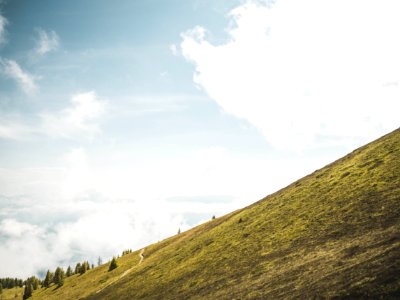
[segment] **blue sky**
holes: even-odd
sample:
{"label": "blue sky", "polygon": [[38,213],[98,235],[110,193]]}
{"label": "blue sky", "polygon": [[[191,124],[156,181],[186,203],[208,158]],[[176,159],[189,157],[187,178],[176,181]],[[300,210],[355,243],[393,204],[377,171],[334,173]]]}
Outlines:
{"label": "blue sky", "polygon": [[399,5],[394,1],[384,1],[378,5],[372,1],[275,1],[156,1],[39,1],[14,0],[0,2],[0,248],[1,276],[27,276],[88,259],[95,262],[99,255],[106,259],[127,248],[136,249],[196,225],[209,219],[251,203],[343,155],[361,145],[397,128],[400,93]]}

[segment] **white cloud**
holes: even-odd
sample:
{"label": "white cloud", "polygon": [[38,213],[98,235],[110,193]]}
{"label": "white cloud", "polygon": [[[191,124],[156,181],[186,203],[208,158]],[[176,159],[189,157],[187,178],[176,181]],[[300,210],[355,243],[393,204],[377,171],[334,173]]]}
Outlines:
{"label": "white cloud", "polygon": [[100,130],[95,120],[103,114],[105,107],[105,102],[99,100],[94,91],[77,94],[72,97],[70,106],[58,112],[54,113],[47,112],[40,115],[42,124],[42,131],[48,135],[54,137],[71,137],[83,134],[94,134],[99,132]]}
{"label": "white cloud", "polygon": [[98,118],[103,114],[106,105],[104,101],[99,100],[94,91],[76,94],[72,97],[68,106],[61,110],[53,112],[43,112],[39,114],[36,122],[23,120],[22,116],[13,114],[11,115],[3,114],[0,119],[0,138],[6,139],[21,140],[31,139],[35,136],[47,136],[55,138],[62,138],[71,139],[91,137],[101,131],[98,125]]}
{"label": "white cloud", "polygon": [[45,232],[37,226],[26,222],[22,222],[14,219],[5,219],[0,224],[0,238],[2,241],[2,247],[0,247],[0,261],[2,265],[1,273],[0,277],[11,275],[19,277],[26,277],[35,272],[41,265],[45,265],[46,257],[34,254],[46,253],[46,244],[44,243]]}
{"label": "white cloud", "polygon": [[[193,208],[179,203],[172,204],[163,199],[140,198],[140,201],[132,200],[146,190],[141,188],[138,194],[135,190],[141,182],[135,182],[135,178],[140,178],[141,169],[136,170],[130,165],[120,174],[118,170],[94,167],[89,155],[84,148],[76,148],[63,155],[62,164],[59,168],[42,168],[0,169],[0,182],[2,198],[8,210],[5,215],[0,214],[0,262],[1,266],[0,277],[9,276],[29,276],[47,268],[53,269],[59,265],[73,264],[83,259],[95,262],[99,255],[105,260],[127,248],[137,249],[176,233],[179,227],[186,230],[189,226],[183,216],[187,212],[193,212]],[[125,176],[130,176],[120,186],[124,188],[118,195],[112,194],[116,186],[108,188]],[[206,205],[195,208],[196,213],[207,210]],[[16,201],[19,195],[26,195],[24,200]],[[7,200],[12,201],[13,205],[7,204]],[[35,257],[31,261],[25,257]],[[156,173],[155,168],[150,171]],[[1,221],[2,216],[7,219]]]}
{"label": "white cloud", "polygon": [[41,28],[37,28],[35,32],[39,35],[36,41],[36,47],[35,52],[39,55],[44,55],[48,53],[49,52],[57,50],[57,49],[59,45],[59,37],[55,31],[51,30],[47,32],[43,29]]}
{"label": "white cloud", "polygon": [[62,185],[62,196],[69,198],[73,198],[78,196],[85,195],[88,190],[90,190],[90,183],[91,175],[89,169],[89,165],[86,151],[82,148],[73,149],[65,155],[64,159],[66,163],[66,171],[64,181]]}
{"label": "white cloud", "polygon": [[[29,207],[29,213],[42,216],[36,220],[24,221],[23,208],[17,209],[22,212],[17,218],[3,220],[0,224],[0,240],[2,244],[0,248],[0,262],[2,266],[0,270],[0,277],[15,276],[24,278],[59,266],[73,265],[79,261],[86,260],[96,264],[98,256],[102,257],[104,261],[126,249],[138,249],[163,237],[173,235],[182,224],[182,218],[172,214],[168,211],[150,210],[132,201],[111,201],[105,202],[88,201],[60,202],[55,206],[36,203]],[[160,203],[147,203],[154,206]]]}
{"label": "white cloud", "polygon": [[19,238],[20,237],[25,233],[29,233],[29,234],[38,232],[38,227],[24,222],[19,222],[13,219],[4,219],[0,224],[0,235],[2,235]]}
{"label": "white cloud", "polygon": [[8,23],[7,19],[1,15],[0,16],[0,45],[5,43],[6,41],[6,26]]}
{"label": "white cloud", "polygon": [[21,69],[17,62],[13,60],[5,59],[0,58],[0,71],[10,78],[14,79],[26,94],[30,95],[36,92],[39,89],[35,83],[35,77]]}
{"label": "white cloud", "polygon": [[171,52],[174,56],[179,56],[180,54],[180,53],[177,46],[175,44],[171,44],[169,47],[169,48]]}
{"label": "white cloud", "polygon": [[223,45],[213,45],[207,41],[207,31],[199,26],[182,34],[181,52],[184,57],[196,66],[194,81],[228,113],[247,120],[259,128],[269,142],[276,147],[296,150],[335,143],[350,143],[354,148],[354,138],[359,143],[376,137],[399,126],[397,113],[400,109],[400,45],[397,41],[400,31],[400,20],[397,15],[400,5],[397,1],[384,1],[377,5],[375,1],[327,1],[308,0],[304,1],[278,1],[271,6],[261,1],[249,1],[230,12],[232,26],[227,29],[230,40]]}
{"label": "white cloud", "polygon": [[[48,268],[53,269],[58,265],[72,264],[84,259],[93,262],[100,256],[106,259],[128,248],[137,249],[172,235],[180,228],[184,230],[215,215],[219,216],[249,204],[326,162],[320,157],[304,160],[267,158],[237,158],[226,148],[215,146],[190,151],[178,157],[161,158],[139,154],[130,148],[119,160],[112,151],[110,155],[98,155],[95,149],[74,148],[57,158],[58,166],[38,168],[0,168],[0,218],[6,218],[0,227],[0,266],[0,276],[28,276]],[[35,257],[31,261],[25,257]]]}

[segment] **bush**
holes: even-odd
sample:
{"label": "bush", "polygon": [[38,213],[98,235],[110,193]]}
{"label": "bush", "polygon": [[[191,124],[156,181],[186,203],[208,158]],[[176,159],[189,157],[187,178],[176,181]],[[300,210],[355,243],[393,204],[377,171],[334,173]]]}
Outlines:
{"label": "bush", "polygon": [[118,266],[117,261],[115,257],[114,256],[110,263],[109,270],[110,271],[111,271],[117,268]]}

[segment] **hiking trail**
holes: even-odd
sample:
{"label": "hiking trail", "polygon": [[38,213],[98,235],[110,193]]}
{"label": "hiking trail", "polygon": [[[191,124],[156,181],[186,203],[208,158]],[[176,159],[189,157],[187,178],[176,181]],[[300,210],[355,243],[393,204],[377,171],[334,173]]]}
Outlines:
{"label": "hiking trail", "polygon": [[109,283],[105,286],[96,292],[97,293],[101,292],[101,291],[111,285],[117,281],[121,279],[132,271],[134,268],[142,263],[144,259],[144,255],[143,255],[145,248],[142,248],[139,254],[140,260],[138,264],[134,266],[127,270],[122,274],[114,280]]}

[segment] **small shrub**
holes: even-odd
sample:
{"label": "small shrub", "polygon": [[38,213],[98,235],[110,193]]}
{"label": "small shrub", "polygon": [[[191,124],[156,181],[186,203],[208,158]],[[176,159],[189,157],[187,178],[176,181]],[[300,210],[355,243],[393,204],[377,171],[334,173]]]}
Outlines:
{"label": "small shrub", "polygon": [[110,263],[109,270],[107,271],[111,271],[117,268],[118,266],[117,261],[115,257],[114,256]]}

